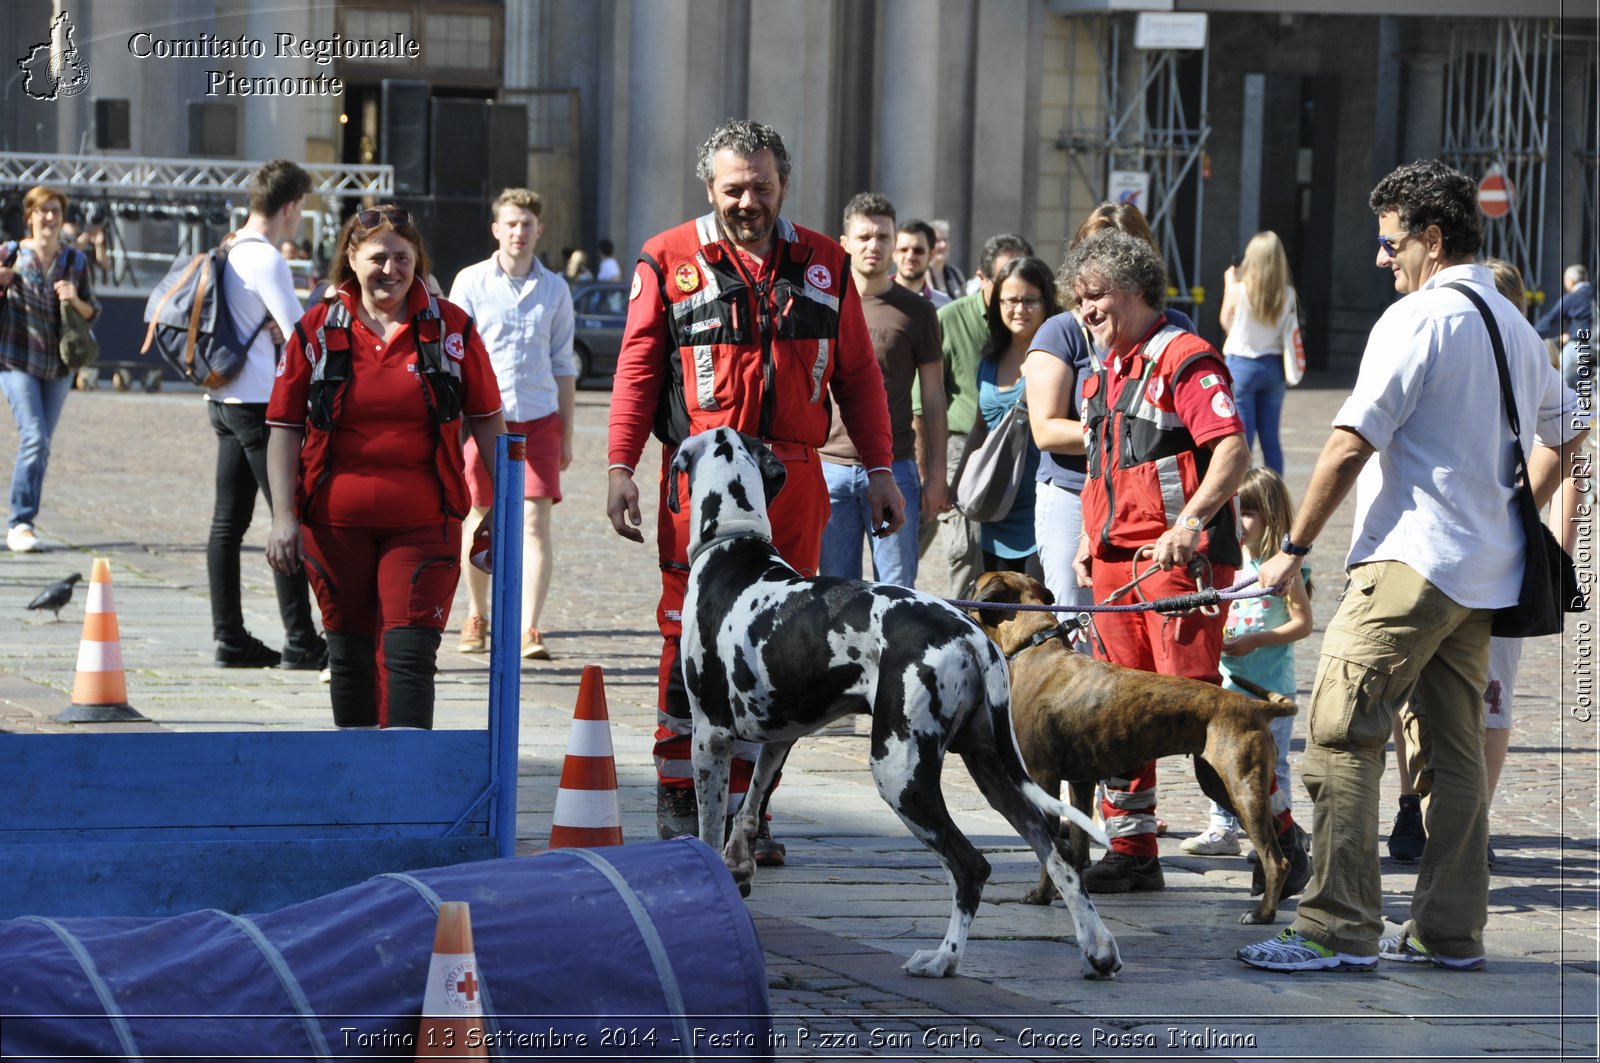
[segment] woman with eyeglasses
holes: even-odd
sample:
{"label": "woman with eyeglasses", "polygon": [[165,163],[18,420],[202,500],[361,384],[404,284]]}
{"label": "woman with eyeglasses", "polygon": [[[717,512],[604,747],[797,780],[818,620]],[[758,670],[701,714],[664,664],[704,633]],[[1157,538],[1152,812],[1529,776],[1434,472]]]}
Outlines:
{"label": "woman with eyeglasses", "polygon": [[1284,334],[1289,315],[1297,315],[1297,305],[1288,260],[1279,236],[1268,230],[1251,237],[1240,264],[1228,266],[1218,320],[1227,334],[1222,350],[1233,381],[1233,393],[1249,446],[1253,448],[1259,434],[1264,465],[1281,474],[1285,465],[1279,434],[1282,408],[1287,386],[1283,368]]}
{"label": "woman with eyeglasses", "polygon": [[504,430],[499,389],[485,349],[464,310],[427,292],[429,257],[410,211],[382,205],[353,214],[340,231],[330,273],[331,297],[308,310],[282,354],[266,419],[272,428],[268,456],[274,514],[267,559],[279,573],[305,570],[319,601],[327,635],[334,721],[341,728],[433,727],[435,658],[457,585],[463,520],[469,509],[461,442],[463,420],[485,456],[495,453],[494,440]]}
{"label": "woman with eyeglasses", "polygon": [[84,319],[93,320],[100,308],[91,290],[88,255],[64,244],[61,235],[68,203],[67,195],[47,186],[35,186],[26,193],[23,204],[29,235],[19,242],[0,245],[0,292],[4,299],[0,320],[0,386],[16,420],[19,438],[11,484],[7,546],[15,554],[40,550],[33,524],[39,510],[51,440],[67,395],[73,385],[73,374],[59,356],[61,303],[70,303]]}
{"label": "woman with eyeglasses", "polygon": [[[991,431],[1023,396],[1026,388],[1022,368],[1036,334],[1047,319],[1060,312],[1051,267],[1033,256],[1010,259],[997,273],[987,311],[989,336],[981,352],[978,374],[978,412]],[[984,571],[1026,571],[1038,577],[1038,545],[1035,534],[1035,483],[1040,453],[1030,438],[1025,474],[1009,512],[1003,518],[979,524]]]}

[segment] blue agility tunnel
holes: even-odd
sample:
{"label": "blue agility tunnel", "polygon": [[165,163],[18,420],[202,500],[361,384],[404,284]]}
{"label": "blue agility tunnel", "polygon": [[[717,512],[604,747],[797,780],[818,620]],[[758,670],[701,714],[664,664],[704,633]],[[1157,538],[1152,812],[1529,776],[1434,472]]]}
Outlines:
{"label": "blue agility tunnel", "polygon": [[575,849],[389,875],[268,914],[244,917],[209,910],[168,918],[19,918],[0,922],[0,1054],[9,1059],[76,1058],[344,1059],[413,1058],[439,902],[469,902],[490,1058],[770,1058],[771,1015],[763,957],[749,914],[719,856],[696,840],[685,839],[593,850]]}

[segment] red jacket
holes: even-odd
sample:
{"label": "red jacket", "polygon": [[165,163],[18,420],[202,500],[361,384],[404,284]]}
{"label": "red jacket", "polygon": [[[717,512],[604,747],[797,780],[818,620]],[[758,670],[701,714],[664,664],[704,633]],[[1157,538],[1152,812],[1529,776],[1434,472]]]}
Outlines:
{"label": "red jacket", "polygon": [[[1206,474],[1211,454],[1205,443],[1242,429],[1232,402],[1229,376],[1220,355],[1203,339],[1162,321],[1138,347],[1113,357],[1083,385],[1087,478],[1082,494],[1082,519],[1094,558],[1121,556],[1158,539],[1176,520]],[[1204,529],[1199,551],[1215,563],[1238,566],[1241,561],[1235,498],[1220,509]]]}
{"label": "red jacket", "polygon": [[768,441],[798,443],[815,449],[827,440],[831,421],[830,392],[868,468],[892,464],[892,435],[882,377],[848,269],[848,258],[837,241],[779,218],[773,252],[758,266],[722,238],[713,213],[658,235],[646,243],[635,269],[629,312],[613,384],[608,461],[636,467],[649,430],[671,448],[691,434],[726,425]]}

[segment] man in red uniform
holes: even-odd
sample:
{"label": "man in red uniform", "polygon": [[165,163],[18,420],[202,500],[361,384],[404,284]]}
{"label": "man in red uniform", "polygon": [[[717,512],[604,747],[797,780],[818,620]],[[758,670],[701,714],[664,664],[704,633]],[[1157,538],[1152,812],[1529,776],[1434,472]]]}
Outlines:
{"label": "man in red uniform", "polygon": [[[904,522],[904,502],[892,478],[892,436],[882,378],[840,243],[779,217],[791,166],[786,148],[774,128],[745,120],[726,120],[701,147],[697,168],[714,211],[647,240],[634,271],[628,316],[613,386],[610,422],[607,514],[618,534],[641,543],[639,493],[633,475],[650,431],[663,443],[663,471],[679,443],[692,434],[725,425],[762,439],[786,465],[787,482],[770,509],[776,549],[792,566],[814,575],[830,506],[817,449],[829,437],[831,396],[869,473],[868,502],[879,535],[893,534]],[[655,756],[658,773],[657,832],[666,839],[698,829],[691,765],[691,720],[678,661],[682,602],[688,574],[689,506],[676,515],[659,506],[657,535],[663,587],[657,618],[663,636]],[[735,749],[729,810],[734,811],[746,790],[757,745]],[[785,852],[764,821],[755,844],[756,863],[781,866]]]}
{"label": "man in red uniform", "polygon": [[[1072,280],[1080,317],[1103,352],[1104,368],[1084,383],[1087,479],[1083,494],[1083,532],[1074,566],[1082,586],[1092,586],[1096,602],[1104,602],[1146,568],[1160,568],[1138,586],[1146,600],[1195,591],[1194,558],[1213,586],[1228,587],[1242,559],[1233,499],[1250,463],[1222,357],[1201,338],[1168,323],[1161,309],[1166,286],[1165,270],[1153,246],[1116,230],[1104,230],[1073,249],[1062,272]],[[1095,624],[1106,658],[1123,666],[1220,683],[1219,661],[1226,610],[1209,617],[1197,611],[1174,617],[1151,612],[1097,614]],[[1105,779],[1102,810],[1111,851],[1083,877],[1091,893],[1164,889],[1155,836],[1155,765],[1152,761],[1123,779]]]}

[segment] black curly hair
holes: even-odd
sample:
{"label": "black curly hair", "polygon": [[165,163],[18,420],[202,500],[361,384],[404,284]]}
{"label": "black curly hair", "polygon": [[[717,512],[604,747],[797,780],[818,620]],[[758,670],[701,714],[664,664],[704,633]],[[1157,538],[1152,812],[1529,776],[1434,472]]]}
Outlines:
{"label": "black curly hair", "polygon": [[1398,168],[1382,179],[1372,191],[1369,201],[1374,214],[1396,211],[1406,232],[1420,232],[1436,224],[1442,233],[1444,254],[1452,259],[1474,259],[1483,247],[1483,233],[1478,209],[1476,183],[1469,177],[1437,160],[1420,160]]}

